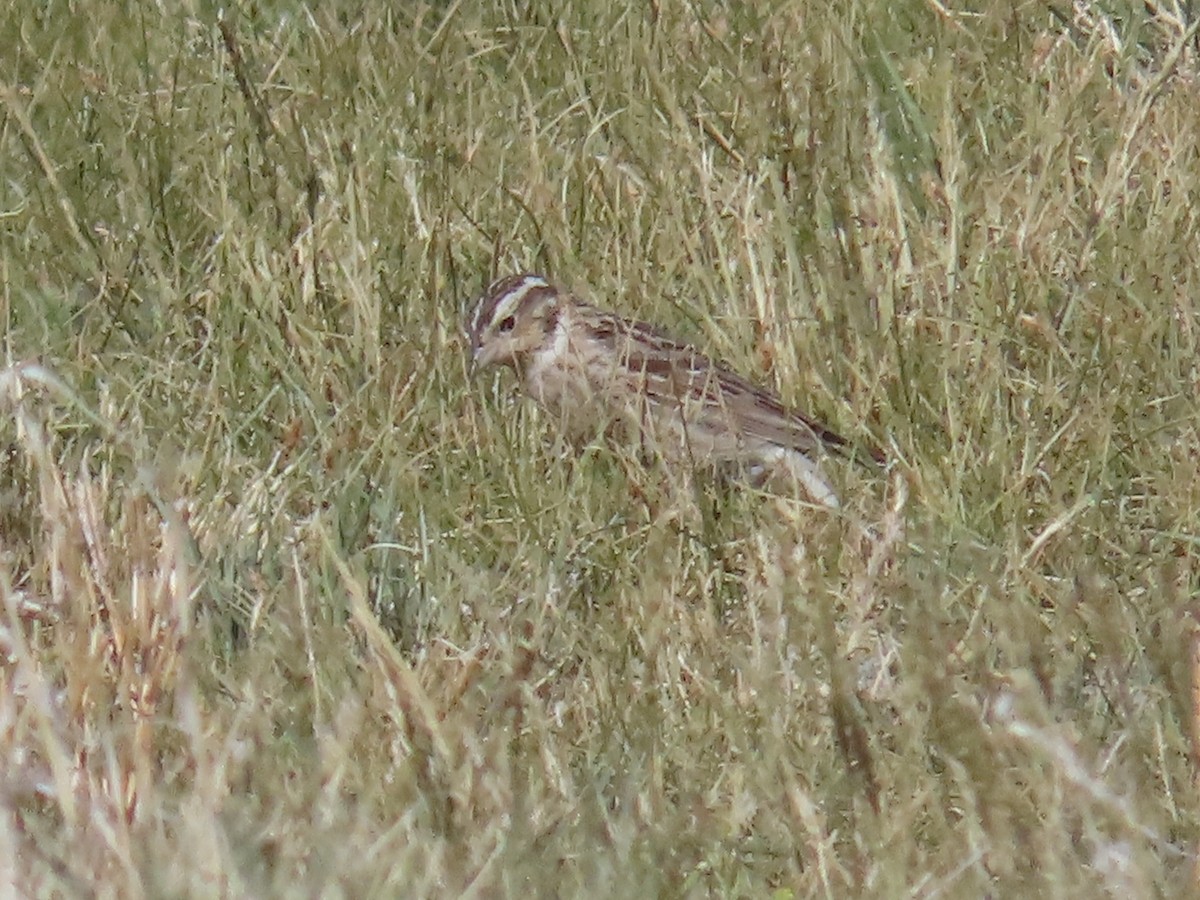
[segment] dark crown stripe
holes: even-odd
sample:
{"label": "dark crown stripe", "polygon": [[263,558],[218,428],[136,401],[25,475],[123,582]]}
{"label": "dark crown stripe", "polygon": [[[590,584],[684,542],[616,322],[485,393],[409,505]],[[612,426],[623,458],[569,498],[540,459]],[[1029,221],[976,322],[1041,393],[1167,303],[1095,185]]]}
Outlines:
{"label": "dark crown stripe", "polygon": [[503,316],[514,314],[518,308],[525,304],[516,302],[513,298],[523,298],[532,292],[554,291],[541,276],[526,273],[504,277],[492,283],[481,299],[471,322],[471,333],[478,336],[490,323],[496,320],[501,309],[505,309]]}

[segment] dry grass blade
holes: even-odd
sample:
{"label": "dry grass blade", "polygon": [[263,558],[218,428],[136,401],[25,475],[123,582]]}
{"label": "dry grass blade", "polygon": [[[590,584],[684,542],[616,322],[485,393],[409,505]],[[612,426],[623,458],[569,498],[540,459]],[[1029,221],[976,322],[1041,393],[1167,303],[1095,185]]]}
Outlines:
{"label": "dry grass blade", "polygon": [[[9,3],[0,14],[0,742],[0,893],[15,896],[1185,896],[1195,893],[1200,852],[1200,654],[1191,620],[1200,590],[1200,267],[1196,24],[1180,3],[950,6],[933,0],[737,4],[246,4],[229,14],[96,1],[76,5]],[[817,413],[852,443],[887,442],[887,469],[828,461],[839,512],[678,467],[676,480],[597,439],[569,448],[509,377],[469,376],[461,310],[493,274],[532,270],[577,287],[624,319],[655,323],[795,409]],[[648,359],[642,373],[664,399],[672,385]]]}

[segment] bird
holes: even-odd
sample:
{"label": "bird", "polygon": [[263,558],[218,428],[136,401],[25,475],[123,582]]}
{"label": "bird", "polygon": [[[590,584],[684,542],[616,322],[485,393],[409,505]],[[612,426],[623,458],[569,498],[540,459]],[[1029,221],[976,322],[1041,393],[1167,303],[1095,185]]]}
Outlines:
{"label": "bird", "polygon": [[651,324],[626,318],[593,305],[542,275],[520,272],[496,279],[469,308],[465,328],[474,372],[501,365],[514,371],[524,392],[555,420],[567,440],[579,445],[601,436],[616,445],[633,446],[668,465],[734,471],[760,486],[777,477],[790,475],[813,503],[837,510],[840,498],[819,464],[822,456],[834,455],[883,463],[878,450],[856,451],[848,441],[816,420],[784,405],[775,393],[747,379],[689,343],[674,338]]}

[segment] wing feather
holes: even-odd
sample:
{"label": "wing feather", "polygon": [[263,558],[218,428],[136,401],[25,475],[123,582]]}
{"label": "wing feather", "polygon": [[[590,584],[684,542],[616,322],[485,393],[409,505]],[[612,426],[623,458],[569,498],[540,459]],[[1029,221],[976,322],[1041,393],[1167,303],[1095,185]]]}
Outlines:
{"label": "wing feather", "polygon": [[650,401],[681,406],[690,398],[704,397],[708,408],[722,410],[729,428],[750,438],[806,454],[822,449],[846,455],[849,449],[848,441],[810,417],[786,407],[770,392],[746,379],[687,344],[674,339],[649,324],[606,317],[597,334],[627,366],[628,370],[640,373],[646,398]]}

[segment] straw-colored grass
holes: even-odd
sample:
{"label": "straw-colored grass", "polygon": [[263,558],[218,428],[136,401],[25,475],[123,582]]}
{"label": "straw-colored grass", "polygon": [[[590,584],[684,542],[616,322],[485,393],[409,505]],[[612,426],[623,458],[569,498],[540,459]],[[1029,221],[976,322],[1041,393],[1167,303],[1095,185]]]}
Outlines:
{"label": "straw-colored grass", "polygon": [[[1196,891],[1200,684],[1200,282],[1197,33],[1177,4],[983,4],[977,13],[934,2],[710,3],[295,4],[85,3],[12,4],[0,17],[0,650],[0,885],[21,896],[729,896],[1181,896]],[[469,380],[459,327],[464,306],[494,273],[542,270],[603,304],[683,334],[892,461],[883,475],[831,464],[844,513],[704,481],[683,497],[659,471],[630,468],[601,446],[570,455],[505,373]]]}

